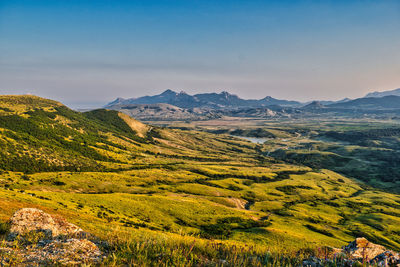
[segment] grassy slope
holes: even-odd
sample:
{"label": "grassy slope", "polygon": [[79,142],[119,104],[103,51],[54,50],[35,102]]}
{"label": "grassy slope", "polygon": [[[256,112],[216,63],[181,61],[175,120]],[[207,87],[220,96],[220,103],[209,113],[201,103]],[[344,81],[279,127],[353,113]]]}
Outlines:
{"label": "grassy slope", "polygon": [[[259,251],[291,251],[307,247],[316,247],[324,245],[340,246],[358,236],[365,236],[371,240],[393,248],[400,248],[400,196],[364,187],[355,181],[328,170],[313,170],[309,168],[281,163],[260,155],[260,146],[227,136],[193,131],[169,130],[161,128],[139,126],[141,137],[129,127],[117,112],[100,110],[82,114],[70,110],[58,103],[34,97],[2,96],[0,100],[0,110],[2,153],[3,172],[0,176],[0,219],[5,221],[17,208],[31,206],[62,215],[87,230],[104,237],[111,232],[123,233],[129,230],[132,239],[145,229],[149,236],[187,243],[196,241],[196,248],[203,246],[206,238],[217,239],[224,243],[244,247],[251,245]],[[24,166],[25,162],[36,164],[34,173],[26,173],[29,169]],[[21,125],[6,123],[22,117]],[[42,163],[35,163],[39,157]]]}

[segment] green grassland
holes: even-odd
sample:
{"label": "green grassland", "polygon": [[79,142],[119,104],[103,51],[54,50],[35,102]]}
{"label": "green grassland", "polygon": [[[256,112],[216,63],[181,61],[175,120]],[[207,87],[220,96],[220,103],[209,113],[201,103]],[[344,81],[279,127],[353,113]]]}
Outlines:
{"label": "green grassland", "polygon": [[[393,249],[400,249],[400,196],[377,189],[358,180],[346,177],[328,168],[270,157],[268,150],[284,144],[283,138],[291,138],[286,145],[301,137],[285,129],[272,128],[270,132],[276,136],[274,143],[259,145],[224,134],[215,134],[202,131],[172,129],[146,125],[113,111],[97,110],[85,113],[75,112],[56,102],[31,96],[0,96],[0,221],[4,222],[20,207],[38,207],[48,212],[61,215],[86,230],[109,241],[114,252],[107,260],[109,265],[117,264],[160,265],[221,264],[220,260],[225,260],[232,265],[260,265],[273,255],[295,255],[299,251],[326,246],[342,246],[360,235]],[[280,262],[297,260],[292,258],[279,258]]]}
{"label": "green grassland", "polygon": [[186,123],[169,122],[169,127],[193,130],[200,130],[214,133],[235,135],[260,138],[267,140],[260,149],[264,155],[271,156],[291,164],[305,165],[315,169],[329,169],[350,177],[360,180],[372,186],[396,193],[400,193],[400,170],[397,165],[400,160],[400,128],[398,119],[390,119],[380,120],[368,118],[347,119],[328,116],[322,119],[309,118],[305,120],[281,119],[283,120],[240,118],[233,124],[231,118],[223,118],[219,120]]}

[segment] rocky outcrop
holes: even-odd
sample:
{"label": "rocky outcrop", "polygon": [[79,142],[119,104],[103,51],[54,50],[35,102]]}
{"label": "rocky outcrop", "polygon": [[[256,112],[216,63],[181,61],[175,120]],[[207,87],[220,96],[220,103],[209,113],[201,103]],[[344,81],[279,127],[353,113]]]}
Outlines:
{"label": "rocky outcrop", "polygon": [[63,218],[45,213],[41,210],[32,208],[25,208],[17,211],[10,219],[10,230],[7,241],[2,242],[0,246],[0,266],[17,264],[22,266],[45,265],[70,265],[93,264],[99,264],[105,256],[96,243],[98,243],[93,236],[90,235],[77,226],[68,222]]}
{"label": "rocky outcrop", "polygon": [[361,237],[351,242],[346,246],[341,249],[333,248],[330,249],[331,251],[330,255],[325,255],[324,259],[314,256],[307,259],[303,260],[303,266],[311,267],[334,266],[361,266],[361,264],[370,264],[373,266],[400,266],[400,254],[391,250],[387,250],[384,246],[372,243],[365,238]]}
{"label": "rocky outcrop", "polygon": [[360,237],[362,238],[357,238],[342,249],[353,259],[366,259],[370,260],[383,253],[386,251],[386,248],[380,245],[378,245],[368,241],[366,238]]}
{"label": "rocky outcrop", "polygon": [[77,226],[68,222],[64,219],[60,217],[51,215],[46,213],[41,210],[33,208],[23,208],[14,213],[10,220],[10,235],[13,236],[24,234],[33,231],[39,231],[44,232],[46,236],[54,238],[61,235],[74,236],[83,234],[83,230]]}
{"label": "rocky outcrop", "polygon": [[368,262],[371,264],[378,264],[378,266],[388,266],[388,264],[393,264],[389,266],[400,266],[400,254],[391,250],[387,250],[384,246],[378,245],[368,241],[366,238],[357,238],[352,242],[343,248],[343,251],[347,253],[351,259],[358,259],[363,262]]}

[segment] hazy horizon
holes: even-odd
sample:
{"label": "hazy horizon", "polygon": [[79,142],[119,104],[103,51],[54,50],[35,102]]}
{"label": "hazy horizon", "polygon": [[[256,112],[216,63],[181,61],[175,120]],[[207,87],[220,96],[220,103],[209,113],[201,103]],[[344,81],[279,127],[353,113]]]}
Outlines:
{"label": "hazy horizon", "polygon": [[400,34],[395,34],[400,28],[400,2],[396,1],[170,1],[72,1],[65,2],[49,1],[5,1],[0,2],[0,94],[33,94],[57,100],[75,108],[96,107],[107,103],[118,97],[127,98],[158,94],[169,88],[178,92],[182,90],[190,94],[227,91],[246,99],[258,99],[269,95],[275,98],[301,101],[320,100],[335,100],[362,97],[373,91],[393,90],[400,87]]}

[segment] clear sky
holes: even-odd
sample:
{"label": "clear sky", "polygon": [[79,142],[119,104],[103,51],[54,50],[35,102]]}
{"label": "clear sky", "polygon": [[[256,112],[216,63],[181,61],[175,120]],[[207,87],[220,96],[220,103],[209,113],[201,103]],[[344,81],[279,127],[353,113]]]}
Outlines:
{"label": "clear sky", "polygon": [[73,107],[79,107],[100,105],[119,97],[135,97],[160,93],[168,88],[189,93],[230,91],[244,98],[261,98],[268,95],[278,98],[297,100],[353,98],[363,96],[369,91],[394,89],[400,87],[400,1],[360,1],[342,0],[323,1],[181,0],[107,1],[63,0],[40,1],[0,0],[0,94],[13,94],[30,93],[61,101]]}

